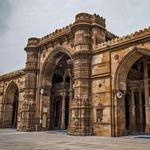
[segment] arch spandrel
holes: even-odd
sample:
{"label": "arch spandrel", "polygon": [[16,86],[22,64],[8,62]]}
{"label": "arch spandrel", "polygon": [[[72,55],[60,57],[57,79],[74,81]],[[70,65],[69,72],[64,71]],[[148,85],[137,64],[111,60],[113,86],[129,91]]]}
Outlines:
{"label": "arch spandrel", "polygon": [[42,58],[41,59],[40,62],[42,65],[41,69],[42,67],[43,69],[43,66],[45,62],[45,61],[52,60],[53,57],[49,57],[52,56],[54,56],[57,52],[61,52],[65,53],[69,56],[71,57],[74,52],[74,49],[69,47],[64,46],[66,47],[62,46],[54,46],[56,47],[52,48],[45,53],[45,55],[43,51],[41,51],[41,57],[42,57],[43,53],[45,56],[46,57]]}
{"label": "arch spandrel", "polygon": [[115,81],[115,88],[117,92],[117,90],[126,91],[126,81],[128,73],[133,64],[139,59],[143,56],[146,55],[146,56],[150,56],[150,50],[148,49],[141,48],[135,47],[134,46],[133,50],[132,50],[122,58],[122,59],[119,66],[118,66],[115,74],[115,78],[114,83]]}
{"label": "arch spandrel", "polygon": [[[62,59],[61,58],[61,54],[63,58],[63,54],[66,55],[68,55],[72,61],[73,64],[72,55],[73,51],[71,49],[67,49],[61,46],[58,46],[56,47],[51,51],[49,53],[42,64],[40,70],[40,84],[42,87],[45,83],[49,85],[49,86],[51,85],[50,81],[51,83],[52,73],[53,71],[55,66],[59,60],[58,59]],[[58,57],[58,58],[56,61],[56,57]],[[58,56],[59,54],[60,56]]]}

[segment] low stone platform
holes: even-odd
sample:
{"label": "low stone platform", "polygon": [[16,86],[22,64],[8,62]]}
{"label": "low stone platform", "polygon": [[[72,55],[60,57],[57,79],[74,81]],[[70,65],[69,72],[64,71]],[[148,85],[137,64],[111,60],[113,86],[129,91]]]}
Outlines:
{"label": "low stone platform", "polygon": [[63,132],[54,131],[38,132],[16,132],[15,130],[11,129],[0,129],[0,150],[86,150],[137,150],[150,150],[150,136],[143,135],[131,136],[122,137],[116,138],[105,137],[91,136],[70,136],[65,134],[67,133]]}

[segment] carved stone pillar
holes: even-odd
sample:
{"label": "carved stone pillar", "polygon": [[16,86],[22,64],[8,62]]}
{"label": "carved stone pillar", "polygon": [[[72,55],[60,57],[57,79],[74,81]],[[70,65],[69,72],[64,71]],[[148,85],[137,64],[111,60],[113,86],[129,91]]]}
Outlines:
{"label": "carved stone pillar", "polygon": [[131,88],[131,94],[130,107],[130,131],[134,132],[136,127],[136,119],[135,116],[136,118],[135,113],[135,105],[134,92],[134,88]]}
{"label": "carved stone pillar", "polygon": [[61,112],[61,129],[65,129],[65,102],[66,94],[64,93],[60,96],[62,96],[62,103],[61,107],[62,105]]}
{"label": "carved stone pillar", "polygon": [[71,104],[74,98],[73,84],[73,80],[71,74],[70,75],[70,83],[69,96],[69,119],[68,126],[68,130],[70,130],[71,122],[71,115],[72,117],[71,113],[72,109],[71,111]]}
{"label": "carved stone pillar", "polygon": [[73,99],[73,80],[72,69],[69,70],[70,81],[69,94],[69,101],[72,101]]}
{"label": "carved stone pillar", "polygon": [[148,65],[145,59],[144,66],[144,84],[145,98],[145,109],[146,121],[146,125],[145,132],[146,134],[150,134],[150,105],[149,100],[150,102],[149,88],[149,81],[148,76],[149,78],[148,71]]}
{"label": "carved stone pillar", "polygon": [[143,131],[143,127],[144,129],[143,124],[143,120],[144,122],[143,117],[143,108],[142,95],[142,90],[140,88],[139,93],[139,105],[140,119],[140,131]]}
{"label": "carved stone pillar", "polygon": [[30,38],[28,41],[27,48],[26,46],[25,50],[27,53],[27,59],[25,71],[25,99],[26,103],[25,106],[25,111],[21,113],[25,114],[22,117],[22,121],[23,119],[24,123],[22,123],[22,125],[21,130],[26,131],[34,131],[35,129],[36,120],[35,119],[36,105],[35,101],[36,95],[36,82],[38,70],[37,66],[38,62],[38,52],[37,45],[39,41],[39,39],[35,38]]}
{"label": "carved stone pillar", "polygon": [[48,128],[51,129],[52,127],[53,122],[52,124],[53,121],[52,119],[53,117],[53,113],[52,109],[53,111],[52,106],[53,106],[52,102],[53,104],[52,98],[53,94],[52,93],[52,84],[49,88],[49,107],[47,115],[48,114],[47,118],[48,116]]}

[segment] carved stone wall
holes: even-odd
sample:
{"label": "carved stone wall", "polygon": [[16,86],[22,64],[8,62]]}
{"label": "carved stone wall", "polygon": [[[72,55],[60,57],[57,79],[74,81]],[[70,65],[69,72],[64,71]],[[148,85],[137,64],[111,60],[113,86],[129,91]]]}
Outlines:
{"label": "carved stone wall", "polygon": [[[81,13],[76,15],[75,20],[73,23],[61,29],[58,29],[54,32],[40,38],[33,37],[29,39],[25,50],[27,54],[26,66],[24,70],[21,70],[0,76],[0,126],[1,128],[5,127],[5,119],[7,114],[5,110],[7,89],[12,82],[14,83],[19,90],[19,101],[17,123],[17,129],[20,131],[24,131],[47,130],[52,129],[52,124],[53,118],[52,113],[53,109],[51,104],[53,97],[52,91],[53,85],[53,81],[52,81],[55,70],[62,58],[66,58],[68,63],[72,67],[69,67],[70,89],[67,89],[69,97],[69,115],[68,134],[75,135],[91,135],[114,136],[119,136],[124,134],[124,127],[125,123],[123,119],[125,115],[123,109],[124,109],[123,100],[118,99],[116,95],[118,91],[125,92],[127,85],[126,78],[131,67],[137,60],[143,56],[150,56],[150,28],[147,28],[123,37],[118,37],[106,29],[105,19],[96,14],[92,15],[87,13]],[[64,65],[64,70],[67,70]],[[59,70],[56,71],[59,75]]]}
{"label": "carved stone wall", "polygon": [[[23,69],[11,73],[0,76],[0,127],[2,128],[11,127],[11,121],[12,117],[10,112],[9,114],[9,118],[7,120],[8,115],[7,112],[8,112],[12,109],[12,105],[15,92],[15,88],[17,88],[18,92],[18,108],[17,125],[17,130],[19,130],[21,125],[22,117],[21,119],[22,106],[24,102],[24,98],[25,92],[24,90],[25,86],[25,73]],[[9,120],[9,125],[7,125],[7,123]],[[10,95],[10,96],[8,95],[9,93]]]}

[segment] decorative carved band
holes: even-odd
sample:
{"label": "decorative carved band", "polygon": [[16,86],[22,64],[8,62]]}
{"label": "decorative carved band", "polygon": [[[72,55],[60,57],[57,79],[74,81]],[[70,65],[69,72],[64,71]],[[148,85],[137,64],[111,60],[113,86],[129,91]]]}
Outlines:
{"label": "decorative carved band", "polygon": [[87,60],[91,59],[91,53],[88,51],[79,51],[81,52],[76,52],[73,54],[73,58],[74,60],[79,59],[89,59]]}

